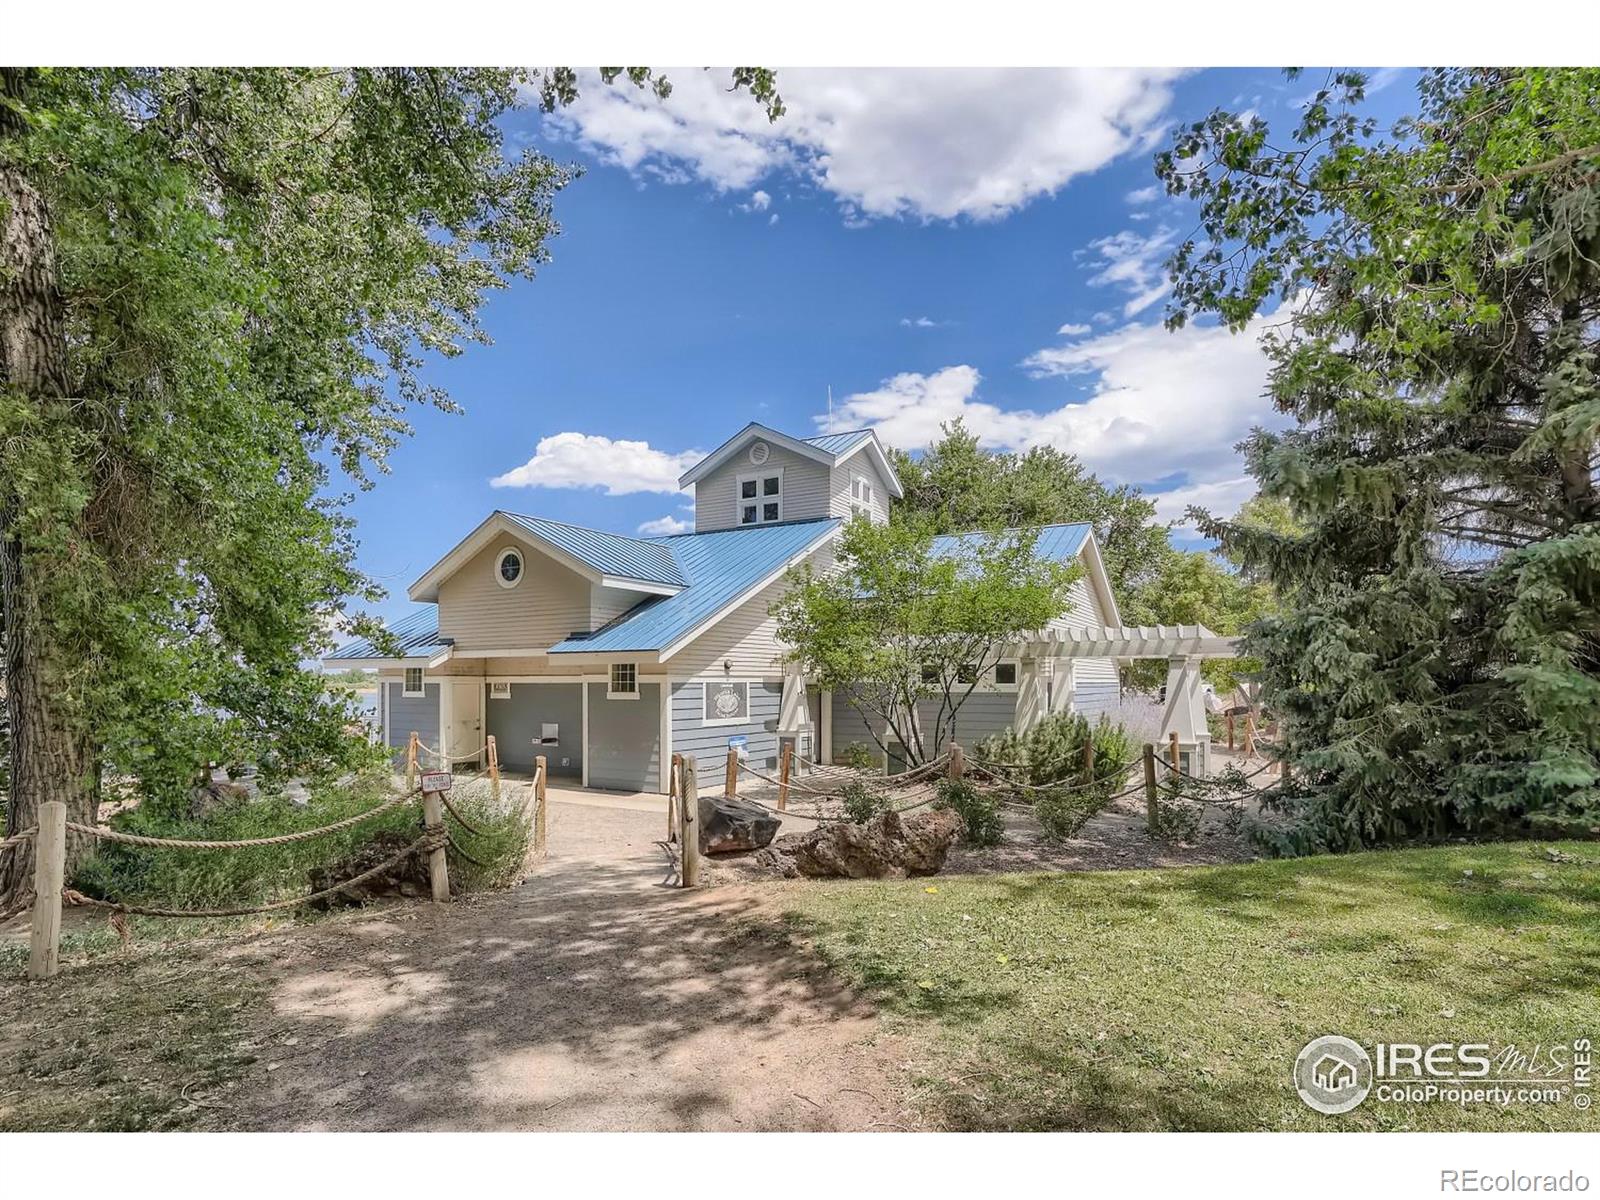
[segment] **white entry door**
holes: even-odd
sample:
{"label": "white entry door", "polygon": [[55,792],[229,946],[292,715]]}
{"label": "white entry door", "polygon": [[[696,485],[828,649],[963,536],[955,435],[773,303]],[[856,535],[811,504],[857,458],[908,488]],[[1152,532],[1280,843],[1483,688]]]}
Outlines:
{"label": "white entry door", "polygon": [[[484,686],[481,678],[450,680],[451,687],[449,754],[454,759],[481,751],[484,744],[483,727],[483,710]],[[472,760],[454,763],[457,767],[470,765]]]}

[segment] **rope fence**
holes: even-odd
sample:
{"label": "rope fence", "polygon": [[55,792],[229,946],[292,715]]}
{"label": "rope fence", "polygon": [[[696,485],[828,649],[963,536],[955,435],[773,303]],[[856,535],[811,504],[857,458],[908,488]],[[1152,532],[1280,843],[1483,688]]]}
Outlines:
{"label": "rope fence", "polygon": [[[317,828],[255,838],[229,840],[168,838],[138,834],[67,820],[65,804],[53,800],[40,805],[39,823],[0,840],[0,850],[35,840],[34,887],[4,914],[5,918],[32,907],[28,975],[45,979],[58,973],[62,905],[95,909],[117,914],[170,918],[222,918],[263,914],[305,906],[358,887],[416,855],[425,855],[433,901],[443,904],[450,896],[447,851],[480,868],[488,866],[461,845],[446,825],[446,813],[470,836],[487,836],[485,831],[466,818],[445,791],[426,791],[409,779],[405,790],[368,809]],[[211,908],[179,908],[95,898],[64,885],[67,833],[73,833],[97,840],[155,850],[198,851],[238,851],[303,842],[341,832],[416,800],[421,797],[422,833],[406,846],[350,878],[313,892],[264,903]],[[543,755],[536,757],[529,799],[521,811],[532,827],[533,853],[541,855],[545,852],[547,765]],[[496,801],[501,796],[497,752],[492,737],[486,744],[489,766],[460,782],[467,783],[488,776]],[[414,776],[416,742],[414,734],[408,749],[408,777]],[[475,758],[482,751],[452,760]]]}

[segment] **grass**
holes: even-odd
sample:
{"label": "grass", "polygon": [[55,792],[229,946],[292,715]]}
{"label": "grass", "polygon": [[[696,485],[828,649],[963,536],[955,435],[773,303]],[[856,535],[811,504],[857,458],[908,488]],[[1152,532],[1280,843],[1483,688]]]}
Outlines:
{"label": "grass", "polygon": [[926,1050],[915,1093],[932,1121],[969,1129],[1435,1129],[1594,1129],[1595,1117],[1571,1105],[1499,1107],[1367,1102],[1344,1116],[1322,1116],[1302,1105],[1289,1080],[1294,1057],[1311,1037],[1338,1032],[1362,1042],[1474,1041],[1546,1046],[1600,1033],[1600,873],[1595,846],[1551,844],[1588,863],[1552,862],[1540,843],[1370,853],[1179,870],[936,878],[886,884],[789,885],[783,901],[791,925],[886,1009],[892,1023]]}
{"label": "grass", "polygon": [[99,920],[63,937],[63,973],[47,982],[25,980],[26,942],[0,945],[0,1010],[8,1014],[0,1029],[0,1132],[75,1130],[125,1131],[215,1129],[229,1126],[230,1096],[257,1055],[246,1029],[270,982],[270,962],[247,946],[218,953],[212,943],[239,940],[243,922],[173,922],[134,918],[134,941],[127,946]]}

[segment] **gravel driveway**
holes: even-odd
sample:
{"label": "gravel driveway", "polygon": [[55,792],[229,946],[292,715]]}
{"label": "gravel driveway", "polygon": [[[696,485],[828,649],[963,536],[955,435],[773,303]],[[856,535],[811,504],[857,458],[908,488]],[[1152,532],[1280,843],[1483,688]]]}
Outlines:
{"label": "gravel driveway", "polygon": [[687,893],[664,885],[672,870],[663,850],[661,806],[637,801],[562,800],[551,794],[549,858],[516,890],[441,907],[405,906],[377,916],[329,922],[288,939],[269,1013],[262,1014],[257,1084],[245,1125],[266,1129],[858,1130],[911,1127],[899,1095],[908,1053],[880,1030],[876,1017],[808,955],[782,937],[757,888],[729,887]]}

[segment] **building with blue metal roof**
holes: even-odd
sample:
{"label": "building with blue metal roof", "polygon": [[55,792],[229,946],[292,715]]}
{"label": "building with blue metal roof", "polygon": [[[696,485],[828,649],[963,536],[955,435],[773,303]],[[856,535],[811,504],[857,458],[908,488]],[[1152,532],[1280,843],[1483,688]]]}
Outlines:
{"label": "building with blue metal roof", "polygon": [[[400,748],[413,730],[431,747],[454,757],[477,751],[492,735],[504,767],[529,770],[542,757],[553,779],[631,791],[666,791],[672,754],[692,755],[706,778],[714,777],[731,745],[760,767],[773,768],[784,744],[804,758],[829,760],[850,741],[882,742],[884,734],[850,705],[810,685],[786,661],[770,611],[795,567],[827,570],[834,541],[847,519],[888,520],[889,505],[904,494],[887,455],[872,430],[839,431],[799,439],[753,422],[685,473],[680,482],[695,495],[695,531],[678,535],[634,537],[498,510],[441,557],[407,592],[423,608],[391,627],[392,648],[357,639],[326,657],[328,666],[376,668],[380,677],[380,716],[387,744]],[[1090,626],[1117,619],[1092,534],[1084,524],[1039,530],[1037,553],[1061,562],[1083,561],[1089,569],[1075,589],[1072,620]],[[962,709],[976,714],[972,737],[1007,727],[1019,713],[1019,666],[1009,663]],[[1105,668],[1079,659],[1071,674],[1074,695],[1087,698],[1105,684]],[[937,539],[934,552],[958,554],[969,534]]]}

